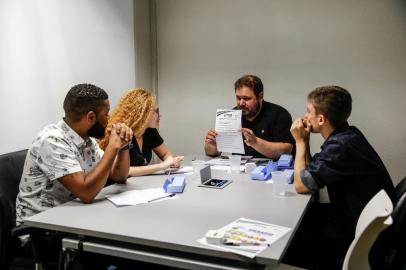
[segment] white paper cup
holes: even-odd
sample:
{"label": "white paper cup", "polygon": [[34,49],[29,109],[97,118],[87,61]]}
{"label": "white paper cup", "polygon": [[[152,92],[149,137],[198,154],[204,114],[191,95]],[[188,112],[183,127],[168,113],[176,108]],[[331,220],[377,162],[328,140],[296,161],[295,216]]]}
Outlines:
{"label": "white paper cup", "polygon": [[205,161],[201,160],[193,160],[192,162],[193,172],[195,176],[200,176],[200,170],[204,168],[205,166]]}
{"label": "white paper cup", "polygon": [[285,196],[288,194],[286,193],[287,187],[287,178],[286,174],[282,171],[275,171],[273,172],[272,173],[272,178],[273,190],[273,194],[279,196]]}
{"label": "white paper cup", "polygon": [[231,155],[230,157],[229,155],[230,165],[231,173],[237,174],[240,173],[241,156],[239,155]]}
{"label": "white paper cup", "polygon": [[250,163],[246,163],[245,166],[245,172],[249,174],[250,173],[254,170],[255,170],[256,166],[256,164],[251,162]]}

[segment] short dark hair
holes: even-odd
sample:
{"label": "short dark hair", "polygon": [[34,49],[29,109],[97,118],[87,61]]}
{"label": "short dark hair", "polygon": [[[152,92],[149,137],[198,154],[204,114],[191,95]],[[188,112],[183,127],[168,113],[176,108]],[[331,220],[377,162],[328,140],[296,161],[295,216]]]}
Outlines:
{"label": "short dark hair", "polygon": [[72,87],[67,94],[64,100],[63,106],[65,113],[65,117],[74,121],[79,121],[84,115],[90,111],[93,111],[97,114],[101,109],[103,105],[104,100],[108,99],[108,94],[102,89],[94,85],[90,84],[79,84]]}
{"label": "short dark hair", "polygon": [[345,89],[341,87],[337,86],[324,86],[314,89],[308,96],[308,101],[312,103],[315,108],[317,114],[321,114],[325,115],[335,129],[347,123],[347,121],[351,113],[352,107],[352,99],[350,93]]}
{"label": "short dark hair", "polygon": [[239,89],[244,86],[245,86],[253,90],[256,96],[263,92],[263,86],[262,82],[260,78],[254,75],[244,75],[244,76],[240,78],[236,81],[234,85],[235,91],[238,89]]}

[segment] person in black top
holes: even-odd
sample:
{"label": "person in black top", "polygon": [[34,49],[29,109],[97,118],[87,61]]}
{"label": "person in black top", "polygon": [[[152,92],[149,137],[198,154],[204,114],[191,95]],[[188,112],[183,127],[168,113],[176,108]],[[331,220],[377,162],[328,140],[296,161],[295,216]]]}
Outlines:
{"label": "person in black top", "polygon": [[[183,156],[174,157],[169,149],[165,144],[157,129],[159,125],[160,117],[156,102],[156,98],[153,94],[142,89],[135,89],[129,91],[121,100],[119,104],[113,112],[109,122],[109,126],[117,122],[121,122],[125,123],[132,129],[134,134],[130,148],[130,163],[129,176],[134,176],[147,175],[152,173],[170,168],[179,168],[183,159]],[[152,150],[162,161],[161,163],[149,165],[152,157]],[[105,138],[99,142],[102,149],[109,136],[106,134]]]}
{"label": "person in black top", "polygon": [[[237,80],[234,85],[237,105],[234,109],[242,110],[242,133],[244,137],[244,142],[245,154],[254,156],[254,157],[278,159],[281,154],[290,154],[293,149],[294,141],[289,130],[292,123],[292,118],[288,111],[279,105],[264,101],[263,96],[263,85],[261,80],[257,76],[251,75],[245,75]],[[212,156],[216,156],[220,154],[217,149],[216,140],[217,133],[214,129],[210,129],[206,135],[204,148],[206,155]]]}
{"label": "person in black top", "polygon": [[[287,262],[304,267],[310,267],[302,263],[306,261],[310,264],[319,263],[320,269],[341,269],[346,252],[355,236],[355,230],[358,219],[363,209],[373,196],[382,189],[394,200],[394,187],[389,174],[379,156],[361,132],[355,126],[349,126],[347,120],[350,115],[352,106],[352,98],[348,91],[338,86],[326,86],[314,89],[308,96],[307,112],[305,117],[296,119],[292,124],[291,131],[296,143],[296,152],[294,170],[294,185],[298,193],[313,193],[326,186],[331,203],[327,204],[313,203],[306,214],[291,248],[287,251]],[[311,158],[309,144],[310,133],[320,133],[325,140],[321,147],[321,151]]]}

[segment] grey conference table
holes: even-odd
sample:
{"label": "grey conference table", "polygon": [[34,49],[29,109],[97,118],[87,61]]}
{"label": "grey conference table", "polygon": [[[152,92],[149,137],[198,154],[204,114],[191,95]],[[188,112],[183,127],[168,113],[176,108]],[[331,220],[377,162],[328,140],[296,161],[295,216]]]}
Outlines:
{"label": "grey conference table", "polygon": [[[234,182],[223,189],[217,189],[198,187],[200,180],[193,175],[186,175],[186,186],[183,194],[176,199],[133,206],[117,207],[105,198],[104,195],[129,190],[162,187],[165,175],[137,177],[130,178],[125,185],[112,185],[102,190],[93,204],[84,204],[77,200],[72,201],[36,215],[26,220],[26,224],[35,227],[66,232],[70,235],[63,240],[63,248],[78,248],[79,239],[84,239],[81,245],[84,251],[87,251],[187,269],[270,269],[278,264],[292,239],[310,200],[310,196],[297,194],[287,197],[273,196],[272,185],[261,181],[250,180],[249,174],[231,175],[223,171],[213,171],[213,176],[229,178]],[[253,259],[205,246],[197,242],[210,229],[218,229],[241,217],[248,218],[292,228],[292,230]]]}

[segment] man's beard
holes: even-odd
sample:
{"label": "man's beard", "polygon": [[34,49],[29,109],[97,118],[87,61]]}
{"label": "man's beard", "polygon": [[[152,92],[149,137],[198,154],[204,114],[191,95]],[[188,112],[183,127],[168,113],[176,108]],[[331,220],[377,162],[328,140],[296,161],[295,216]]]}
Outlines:
{"label": "man's beard", "polygon": [[260,101],[257,101],[256,107],[251,111],[246,111],[244,114],[244,110],[242,113],[245,118],[251,118],[256,116],[259,112],[261,108],[260,107]]}
{"label": "man's beard", "polygon": [[98,139],[102,139],[105,135],[105,130],[106,128],[101,124],[97,121],[96,122],[93,126],[93,127],[89,129],[88,134],[91,137]]}

